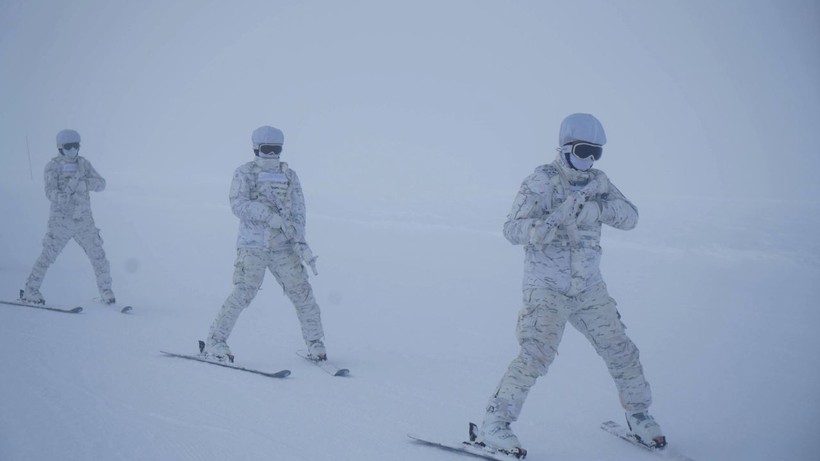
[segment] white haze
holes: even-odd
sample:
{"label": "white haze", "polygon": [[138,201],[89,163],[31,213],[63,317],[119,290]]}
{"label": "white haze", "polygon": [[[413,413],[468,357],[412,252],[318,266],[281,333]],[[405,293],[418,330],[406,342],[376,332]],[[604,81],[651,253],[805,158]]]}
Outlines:
{"label": "white haze", "polygon": [[[95,294],[91,270],[81,250],[71,242],[47,276],[42,292],[50,302],[87,305],[86,313],[73,317],[0,305],[0,460],[159,459],[452,460],[455,456],[408,443],[407,431],[462,438],[466,421],[480,418],[483,404],[517,348],[512,333],[519,303],[522,251],[504,241],[500,228],[520,181],[537,165],[553,160],[559,122],[569,112],[593,112],[603,121],[609,140],[599,165],[639,207],[642,220],[633,232],[604,231],[604,274],[641,354],[657,400],[653,408],[676,449],[704,460],[813,460],[820,449],[813,429],[820,414],[817,324],[820,271],[819,149],[812,138],[820,126],[820,7],[815,1],[652,1],[178,2],[0,1],[0,298],[15,297],[39,252],[49,209],[42,191],[42,168],[55,153],[54,134],[71,127],[83,135],[82,152],[109,182],[91,201],[111,261],[116,295],[138,309],[129,317],[87,303]],[[267,369],[288,367],[295,375],[283,382],[162,358],[159,348],[191,352],[230,290],[236,223],[226,203],[232,169],[251,158],[250,131],[262,124],[278,125],[286,134],[284,158],[298,171],[307,195],[309,239],[319,257],[320,276],[312,279],[325,319],[330,354],[355,371],[349,380],[332,380],[293,355],[300,342],[294,314],[271,279],[241,319],[231,343],[243,363]],[[576,332],[568,330],[552,372],[536,386],[516,428],[534,460],[654,460],[596,429],[601,420],[621,418],[614,389],[599,358]]]}
{"label": "white haze", "polygon": [[262,124],[272,124],[285,130],[288,159],[315,185],[308,193],[329,195],[352,202],[383,201],[385,206],[400,209],[408,198],[432,209],[453,194],[478,204],[497,193],[507,197],[533,165],[553,159],[560,119],[571,112],[593,112],[603,121],[610,139],[602,165],[634,195],[683,195],[803,199],[817,196],[818,150],[812,136],[820,126],[820,6],[812,0],[656,2],[652,1],[493,2],[489,1],[218,2],[149,0],[145,2],[0,2],[0,138],[4,143],[0,173],[5,181],[30,178],[25,144],[28,138],[35,178],[54,151],[55,132],[71,126],[83,134],[83,152],[112,179],[130,183],[158,175],[169,180],[221,177],[249,156],[249,131]]}

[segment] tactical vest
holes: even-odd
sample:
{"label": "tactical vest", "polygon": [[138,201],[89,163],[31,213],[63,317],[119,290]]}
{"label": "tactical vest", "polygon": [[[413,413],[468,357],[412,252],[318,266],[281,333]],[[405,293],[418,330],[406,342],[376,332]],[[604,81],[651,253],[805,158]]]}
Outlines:
{"label": "tactical vest", "polygon": [[290,178],[290,170],[285,162],[280,162],[281,172],[267,172],[254,163],[251,169],[249,194],[251,200],[255,201],[260,200],[270,203],[279,214],[286,220],[290,219],[292,203],[291,198],[292,186],[293,182]]}

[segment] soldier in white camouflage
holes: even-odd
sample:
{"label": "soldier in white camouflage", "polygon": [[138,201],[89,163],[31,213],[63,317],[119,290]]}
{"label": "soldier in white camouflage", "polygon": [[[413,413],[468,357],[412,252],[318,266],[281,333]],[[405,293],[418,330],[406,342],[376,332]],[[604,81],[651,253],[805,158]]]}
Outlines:
{"label": "soldier in white camouflage", "polygon": [[305,265],[309,266],[316,276],[316,260],[305,240],[305,203],[298,176],[285,162],[279,161],[285,140],[282,131],[271,126],[262,126],[251,133],[255,159],[238,167],[234,174],[229,196],[232,211],[240,220],[234,276],[234,289],[217,314],[201,352],[204,357],[221,361],[233,361],[233,355],[226,342],[231,333],[240,314],[253,300],[262,284],[266,271],[270,270],[295,308],[309,355],[316,360],[326,360],[327,356],[323,340],[324,336],[319,307],[314,297]]}
{"label": "soldier in white camouflage", "polygon": [[90,203],[90,192],[99,192],[105,189],[106,182],[97,172],[85,157],[79,156],[80,136],[77,131],[68,129],[59,132],[55,138],[59,154],[46,165],[44,172],[45,194],[51,203],[47,231],[43,239],[43,249],[32,270],[20,295],[21,301],[38,304],[45,304],[40,289],[47,271],[70,240],[73,239],[79,244],[91,261],[101,301],[107,304],[115,304],[115,299],[111,286],[110,266],[103,249],[103,241],[93,219]]}
{"label": "soldier in white camouflage", "polygon": [[666,443],[659,426],[647,411],[651,403],[651,392],[640,362],[638,349],[627,336],[614,299],[610,297],[600,271],[602,224],[623,230],[634,229],[638,220],[638,209],[612,184],[604,173],[591,165],[601,157],[606,138],[602,124],[592,114],[569,115],[560,126],[558,156],[552,163],[540,166],[522,183],[504,227],[504,235],[513,245],[523,245],[525,252],[523,291],[523,307],[519,314],[516,333],[521,348],[519,354],[511,363],[489,400],[477,439],[484,444],[515,454],[522,450],[520,442],[509,426],[518,419],[529,390],[539,377],[545,375],[556,354],[567,322],[584,334],[605,362],[615,383],[631,429],[645,444],[660,447]]}

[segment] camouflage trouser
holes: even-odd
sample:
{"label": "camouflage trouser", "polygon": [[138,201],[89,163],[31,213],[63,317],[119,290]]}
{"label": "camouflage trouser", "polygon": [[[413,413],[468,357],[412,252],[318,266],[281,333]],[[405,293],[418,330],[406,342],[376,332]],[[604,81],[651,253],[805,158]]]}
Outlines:
{"label": "camouflage trouser", "polygon": [[545,375],[556,354],[567,321],[585,335],[605,362],[618,390],[622,406],[630,413],[646,410],[651,403],[651,389],[644,377],[637,347],[627,336],[614,300],[609,296],[605,284],[601,283],[573,297],[568,297],[552,291],[543,289],[526,290],[524,294],[525,307],[520,311],[517,328],[517,336],[521,349],[519,354],[512,362],[489,401],[487,411],[494,413],[501,419],[511,422],[517,420],[528,393],[538,377]]}
{"label": "camouflage trouser", "polygon": [[254,298],[262,284],[267,269],[269,269],[293,304],[300,322],[303,336],[306,342],[324,338],[319,307],[314,297],[307,273],[299,257],[293,250],[276,251],[248,248],[242,248],[238,250],[233,279],[234,288],[218,313],[210,329],[210,341],[225,341],[229,337],[242,310],[248,306]]}
{"label": "camouflage trouser", "polygon": [[26,288],[38,290],[41,286],[47,270],[56,260],[58,256],[72,238],[79,244],[89,258],[95,274],[97,287],[101,295],[107,290],[111,290],[110,266],[103,249],[103,241],[93,221],[49,221],[49,226],[43,240],[43,251],[35,263],[26,283]]}

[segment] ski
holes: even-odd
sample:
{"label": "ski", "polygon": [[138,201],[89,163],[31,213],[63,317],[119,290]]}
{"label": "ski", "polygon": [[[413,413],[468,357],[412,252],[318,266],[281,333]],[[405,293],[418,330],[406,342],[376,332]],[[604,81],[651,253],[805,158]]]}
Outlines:
{"label": "ski", "polygon": [[306,350],[298,350],[296,354],[314,364],[324,371],[333,376],[348,376],[350,372],[348,368],[341,368],[337,366],[333,363],[327,360],[316,360],[310,357],[310,356]]}
{"label": "ski", "polygon": [[516,452],[510,452],[494,449],[476,441],[476,433],[477,427],[474,423],[470,423],[469,428],[469,441],[455,442],[444,442],[438,441],[432,438],[427,438],[412,434],[406,434],[413,440],[422,443],[426,445],[485,459],[497,461],[514,461],[526,458],[527,452],[524,448],[520,449]]}
{"label": "ski", "polygon": [[678,454],[667,451],[669,448],[656,448],[645,444],[640,441],[625,427],[613,421],[607,421],[601,424],[601,429],[633,445],[655,454],[663,458],[679,461],[693,461],[691,458]]}
{"label": "ski", "polygon": [[247,372],[273,378],[285,378],[291,374],[290,370],[283,370],[272,373],[250,368],[208,360],[199,356],[193,355],[179,354],[160,350],[161,353],[167,356],[191,360],[233,369]]}
{"label": "ski", "polygon": [[26,307],[41,309],[55,312],[68,313],[72,313],[74,314],[82,312],[83,308],[79,306],[70,309],[66,309],[49,306],[42,304],[37,304],[22,302],[21,300],[15,301],[0,300],[0,303],[8,305]]}

